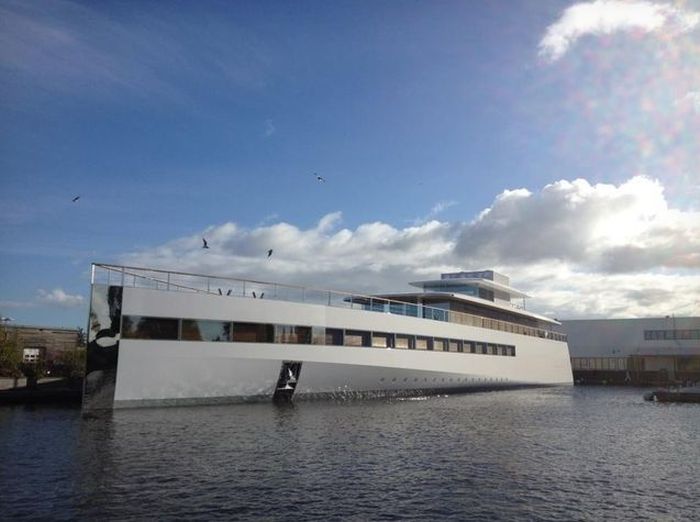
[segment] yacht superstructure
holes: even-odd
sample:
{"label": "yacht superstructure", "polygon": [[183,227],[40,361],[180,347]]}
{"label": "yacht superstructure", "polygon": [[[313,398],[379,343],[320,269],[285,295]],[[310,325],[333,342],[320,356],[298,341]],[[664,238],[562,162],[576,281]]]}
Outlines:
{"label": "yacht superstructure", "polygon": [[83,404],[85,410],[152,405],[213,403],[257,399],[287,400],[321,396],[380,396],[565,384],[573,382],[565,335],[556,332],[557,322],[514,305],[510,299],[528,297],[509,286],[508,278],[492,271],[445,273],[440,279],[411,283],[421,291],[370,296],[255,281],[94,263],[93,270],[86,378]]}

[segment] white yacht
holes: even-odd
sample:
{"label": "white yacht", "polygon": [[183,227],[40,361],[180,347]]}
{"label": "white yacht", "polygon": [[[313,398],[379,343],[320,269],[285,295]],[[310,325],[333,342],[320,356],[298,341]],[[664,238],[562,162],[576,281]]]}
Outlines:
{"label": "white yacht", "polygon": [[[440,279],[411,283],[418,291],[375,295],[361,295],[265,282],[93,263],[91,301],[83,408],[87,410],[174,404],[197,404],[254,400],[288,400],[312,397],[375,397],[568,384],[573,382],[567,343],[555,320],[525,310],[525,294],[510,287],[508,278],[491,270],[442,274]],[[523,306],[516,306],[512,299],[523,299]]]}

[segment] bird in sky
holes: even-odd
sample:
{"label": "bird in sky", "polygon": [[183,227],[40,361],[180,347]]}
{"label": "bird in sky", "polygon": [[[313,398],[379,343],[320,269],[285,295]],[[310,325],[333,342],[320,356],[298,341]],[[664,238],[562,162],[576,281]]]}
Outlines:
{"label": "bird in sky", "polygon": [[202,238],[203,245],[202,246],[203,249],[207,249],[209,248],[207,240],[204,238]]}
{"label": "bird in sky", "polygon": [[80,195],[76,195],[76,196],[72,198],[72,202],[74,202],[74,203],[78,201],[79,200],[81,196]]}
{"label": "bird in sky", "polygon": [[269,249],[267,253],[267,257],[269,258],[271,257],[273,253],[273,249]]}
{"label": "bird in sky", "polygon": [[325,178],[321,176],[317,173],[314,173],[314,174],[316,177],[317,181],[322,182],[326,182]]}

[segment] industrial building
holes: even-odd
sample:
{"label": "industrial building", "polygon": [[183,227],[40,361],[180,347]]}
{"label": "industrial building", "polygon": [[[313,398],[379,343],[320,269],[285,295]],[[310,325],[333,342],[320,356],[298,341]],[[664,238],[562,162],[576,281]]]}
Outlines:
{"label": "industrial building", "polygon": [[660,385],[700,380],[700,317],[680,317],[669,316],[661,318],[570,320],[561,321],[567,335],[574,379],[578,383],[634,384],[639,385]]}
{"label": "industrial building", "polygon": [[[3,324],[5,336],[8,337],[16,335],[22,350],[22,362],[31,363],[42,361],[50,365],[65,351],[76,348],[81,342],[81,333],[79,329],[69,329],[65,328]],[[0,339],[1,343],[5,339]]]}

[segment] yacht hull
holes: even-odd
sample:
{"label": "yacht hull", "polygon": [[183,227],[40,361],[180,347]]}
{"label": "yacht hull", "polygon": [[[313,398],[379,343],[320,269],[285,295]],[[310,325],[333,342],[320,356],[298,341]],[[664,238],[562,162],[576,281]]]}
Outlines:
{"label": "yacht hull", "polygon": [[515,346],[514,356],[363,346],[344,346],[313,344],[281,344],[261,342],[214,342],[173,340],[127,339],[115,332],[118,353],[113,380],[113,397],[102,401],[102,407],[125,407],[179,404],[199,404],[259,400],[324,397],[371,397],[572,384],[572,377],[567,342],[439,321],[370,311],[264,299],[179,293],[124,287],[119,311],[122,316],[138,316],[302,325],[324,328],[354,329],[372,332],[390,332],[438,338],[472,339],[481,342]]}

